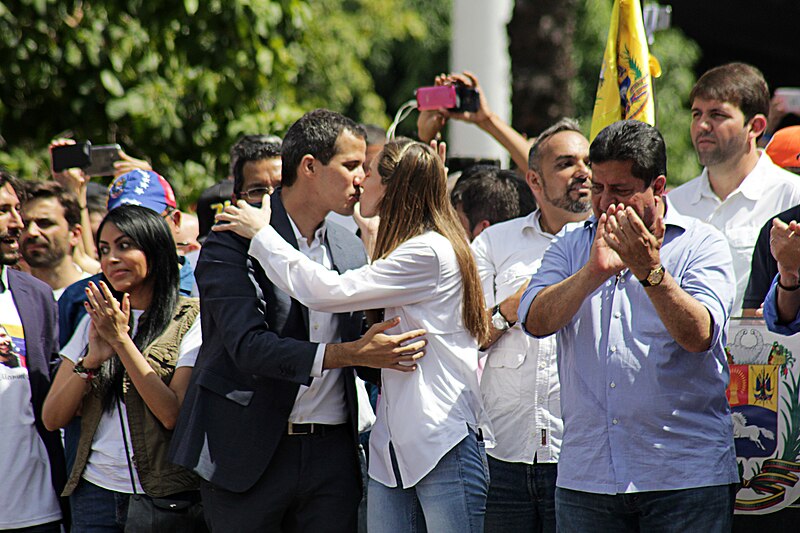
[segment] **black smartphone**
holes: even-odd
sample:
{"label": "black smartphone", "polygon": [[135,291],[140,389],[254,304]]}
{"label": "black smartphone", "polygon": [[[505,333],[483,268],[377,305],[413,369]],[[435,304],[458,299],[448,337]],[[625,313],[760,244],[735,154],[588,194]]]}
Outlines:
{"label": "black smartphone", "polygon": [[88,140],[84,142],[68,145],[55,146],[51,150],[52,169],[56,172],[61,172],[70,168],[85,168],[91,164],[91,144]]}
{"label": "black smartphone", "polygon": [[114,162],[120,160],[120,152],[121,148],[119,144],[103,145],[91,146],[90,155],[90,165],[84,169],[85,174],[92,177],[99,176],[109,176],[114,174]]}
{"label": "black smartphone", "polygon": [[454,111],[461,112],[476,112],[479,107],[479,94],[477,90],[473,88],[460,85],[456,85],[456,93],[458,97],[458,104]]}

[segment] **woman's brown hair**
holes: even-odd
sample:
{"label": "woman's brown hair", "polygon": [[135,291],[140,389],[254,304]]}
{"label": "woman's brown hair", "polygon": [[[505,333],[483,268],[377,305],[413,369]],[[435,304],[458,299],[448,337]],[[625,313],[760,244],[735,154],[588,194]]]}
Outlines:
{"label": "woman's brown hair", "polygon": [[381,181],[387,187],[379,207],[380,223],[373,256],[377,258],[385,258],[402,243],[429,230],[437,232],[449,240],[454,250],[462,277],[463,297],[462,315],[466,328],[482,346],[487,340],[489,333],[485,312],[483,292],[474,259],[455,211],[449,201],[446,188],[446,175],[443,163],[437,154],[426,144],[402,138],[387,142],[380,154],[377,166]]}

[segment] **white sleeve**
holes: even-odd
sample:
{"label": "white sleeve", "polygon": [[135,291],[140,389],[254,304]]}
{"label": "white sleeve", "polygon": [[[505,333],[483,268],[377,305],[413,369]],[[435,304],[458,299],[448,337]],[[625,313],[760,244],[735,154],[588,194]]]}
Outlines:
{"label": "white sleeve", "polygon": [[186,332],[181,340],[178,359],[176,364],[176,368],[185,367],[193,367],[196,361],[202,342],[202,336],[200,316],[199,313],[191,327]]}
{"label": "white sleeve", "polygon": [[471,242],[471,249],[476,262],[477,270],[480,278],[485,299],[485,304],[487,308],[492,308],[496,303],[495,285],[496,271],[495,266],[491,259],[491,244],[486,232],[483,232]]}
{"label": "white sleeve", "polygon": [[89,328],[91,321],[90,315],[86,314],[80,320],[72,336],[66,345],[61,349],[60,353],[61,357],[74,363],[83,355],[88,343]]}
{"label": "white sleeve", "polygon": [[432,246],[421,239],[412,239],[402,244],[386,258],[342,274],[330,270],[308,258],[289,244],[270,226],[266,226],[251,241],[249,254],[258,260],[268,277],[278,288],[291,295],[308,308],[323,312],[349,312],[366,309],[402,306],[423,301],[435,296],[439,278],[439,260]]}

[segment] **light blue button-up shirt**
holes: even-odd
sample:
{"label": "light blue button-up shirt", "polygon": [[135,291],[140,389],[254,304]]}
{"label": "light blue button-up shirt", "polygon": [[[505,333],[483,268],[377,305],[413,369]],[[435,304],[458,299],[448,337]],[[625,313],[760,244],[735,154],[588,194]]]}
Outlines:
{"label": "light blue button-up shirt", "polygon": [[794,320],[786,325],[779,322],[777,307],[777,285],[778,275],[773,280],[768,293],[764,302],[764,318],[768,329],[773,332],[786,336],[790,336],[800,332],[800,309]]}
{"label": "light blue button-up shirt", "polygon": [[[684,290],[707,308],[714,324],[711,347],[706,353],[688,353],[670,336],[639,281],[627,270],[608,279],[584,301],[573,319],[557,333],[562,410],[565,426],[557,485],[567,489],[606,494],[679,489],[735,483],[739,481],[729,407],[725,391],[730,377],[724,350],[727,333],[727,324],[736,289],[729,246],[723,235],[712,227],[669,208],[665,217],[666,232],[661,252],[662,264]],[[580,226],[564,229],[551,244],[520,303],[519,316],[523,325],[533,300],[540,291],[573,275],[588,262],[597,220],[593,218]]]}

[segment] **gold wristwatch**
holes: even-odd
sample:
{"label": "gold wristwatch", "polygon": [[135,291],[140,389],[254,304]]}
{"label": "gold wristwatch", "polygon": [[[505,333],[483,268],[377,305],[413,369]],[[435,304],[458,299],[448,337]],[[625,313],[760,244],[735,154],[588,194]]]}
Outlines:
{"label": "gold wristwatch", "polygon": [[659,265],[659,267],[655,269],[651,270],[646,278],[640,281],[641,285],[645,287],[657,286],[661,284],[663,280],[665,274],[665,270],[663,265]]}

